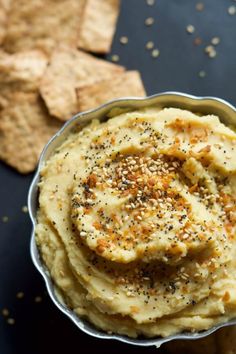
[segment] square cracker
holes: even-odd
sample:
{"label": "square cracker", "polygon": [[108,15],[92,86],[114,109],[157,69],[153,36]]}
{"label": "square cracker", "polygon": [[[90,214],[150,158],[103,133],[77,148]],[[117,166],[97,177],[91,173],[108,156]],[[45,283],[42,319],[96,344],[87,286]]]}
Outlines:
{"label": "square cracker", "polygon": [[96,107],[106,102],[107,101],[121,97],[134,96],[145,96],[146,94],[139,71],[127,71],[127,72],[115,75],[110,79],[101,81],[88,86],[77,89],[78,105],[80,111],[88,110]]}
{"label": "square cracker", "polygon": [[44,73],[47,66],[48,60],[44,53],[38,50],[30,50],[13,54],[9,54],[5,52],[0,52],[0,109],[4,108],[4,106],[8,104],[8,101],[14,92],[28,92],[35,91],[39,88],[39,83]]}
{"label": "square cracker", "polygon": [[78,112],[76,89],[86,85],[91,84],[99,80],[113,77],[114,74],[123,72],[124,68],[115,64],[94,57],[88,54],[78,50],[74,50],[70,48],[65,47],[59,48],[54,52],[41,84],[40,89],[41,94],[49,110],[50,114],[62,120],[68,120],[74,114]]}
{"label": "square cracker", "polygon": [[42,100],[37,93],[16,93],[13,94],[9,103],[0,113],[0,158],[8,164],[22,173],[29,173],[35,169],[40,154],[44,146],[52,135],[56,133],[63,123],[49,116]]}
{"label": "square cracker", "polygon": [[119,14],[120,0],[87,0],[84,11],[80,28],[79,40],[78,44],[79,48],[92,52],[97,53],[108,53],[110,50],[113,38],[115,31],[117,19]]}
{"label": "square cracker", "polygon": [[65,43],[70,46],[76,47],[78,42],[79,24],[83,9],[84,4],[84,0],[12,0],[11,10],[9,13],[8,23],[6,36],[4,42],[4,48],[11,53],[26,49],[39,48],[45,50],[49,54],[58,43]]}

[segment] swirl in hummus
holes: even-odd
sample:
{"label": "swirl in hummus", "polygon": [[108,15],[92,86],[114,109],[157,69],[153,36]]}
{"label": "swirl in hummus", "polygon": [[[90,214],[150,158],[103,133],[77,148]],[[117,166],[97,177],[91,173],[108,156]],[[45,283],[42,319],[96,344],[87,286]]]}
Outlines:
{"label": "swirl in hummus", "polygon": [[236,166],[236,133],[221,123],[214,115],[200,116],[185,110],[173,108],[148,108],[121,114],[103,123],[94,120],[90,125],[70,133],[67,138],[48,160],[41,172],[36,238],[42,257],[64,302],[77,314],[86,318],[97,327],[103,330],[135,337],[139,335],[151,336],[166,336],[184,331],[202,331],[236,316]]}

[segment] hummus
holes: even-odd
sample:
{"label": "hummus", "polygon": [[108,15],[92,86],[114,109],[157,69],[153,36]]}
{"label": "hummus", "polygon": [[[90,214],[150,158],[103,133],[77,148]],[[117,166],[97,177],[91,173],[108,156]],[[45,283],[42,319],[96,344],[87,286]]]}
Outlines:
{"label": "hummus", "polygon": [[78,315],[84,317],[102,330],[131,336],[166,336],[185,331],[202,331],[236,316],[236,156],[236,133],[224,125],[213,115],[199,116],[188,111],[174,108],[148,108],[121,114],[103,123],[94,120],[90,125],[71,132],[68,137],[48,160],[42,169],[39,187],[39,206],[36,231],[36,239],[43,259],[64,302]]}

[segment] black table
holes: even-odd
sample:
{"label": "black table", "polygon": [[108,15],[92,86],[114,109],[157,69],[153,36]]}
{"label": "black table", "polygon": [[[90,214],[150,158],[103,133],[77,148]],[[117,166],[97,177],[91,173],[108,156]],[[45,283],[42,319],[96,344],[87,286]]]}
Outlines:
{"label": "black table", "polygon": [[[144,0],[123,0],[117,31],[113,45],[112,54],[118,54],[120,58],[120,63],[130,69],[137,69],[141,72],[148,94],[169,90],[181,91],[192,94],[218,96],[236,105],[236,16],[228,14],[228,7],[236,4],[233,0],[203,0],[205,6],[204,11],[197,11],[195,7],[197,1],[185,0],[156,0],[155,6],[148,6]],[[22,206],[26,205],[27,191],[33,175],[21,176],[1,162],[0,170],[0,313],[4,307],[10,311],[10,318],[15,319],[15,324],[8,323],[5,317],[0,315],[0,354],[32,354],[72,352],[90,352],[94,350],[100,353],[120,353],[122,350],[129,353],[157,353],[156,348],[141,348],[129,346],[119,342],[103,341],[92,338],[82,333],[66,318],[55,307],[46,294],[44,283],[32,264],[29,252],[31,225],[28,215],[22,211]],[[203,50],[215,36],[220,38],[221,42],[216,48],[217,54],[215,58],[209,58]],[[156,58],[152,57],[151,50],[147,50],[145,46],[148,41],[153,41],[160,52],[160,56]],[[152,26],[145,26],[144,22],[147,17],[154,17],[155,21]],[[129,40],[128,45],[122,45],[118,39],[122,36],[127,36]],[[195,33],[189,34],[186,30],[187,25],[195,26]],[[203,40],[201,45],[193,44],[195,37],[199,37]],[[24,292],[23,298],[16,297],[19,292]],[[10,219],[6,222],[2,221],[4,216]],[[204,77],[200,78],[199,71]]]}

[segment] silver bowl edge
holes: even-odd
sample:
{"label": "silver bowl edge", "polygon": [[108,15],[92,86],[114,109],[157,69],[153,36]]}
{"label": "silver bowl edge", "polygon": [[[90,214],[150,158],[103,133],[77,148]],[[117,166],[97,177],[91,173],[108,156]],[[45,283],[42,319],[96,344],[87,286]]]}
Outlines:
{"label": "silver bowl edge", "polygon": [[231,325],[236,325],[236,319],[225,323],[221,323],[208,330],[197,333],[182,333],[162,338],[161,337],[147,339],[131,338],[123,335],[109,334],[99,330],[85,320],[80,318],[71,310],[64,305],[58,298],[56,287],[55,287],[48,271],[43,264],[38,250],[36,245],[34,236],[36,221],[36,215],[38,204],[38,183],[40,179],[40,171],[43,164],[50,156],[55,149],[65,138],[71,129],[78,122],[84,124],[89,123],[93,118],[101,119],[109,114],[113,108],[136,109],[144,108],[148,106],[169,107],[176,107],[201,113],[218,115],[225,124],[235,126],[236,124],[236,108],[225,100],[214,97],[199,97],[178,92],[169,91],[142,98],[130,97],[113,100],[100,106],[98,108],[77,114],[68,121],[64,125],[49,141],[44,148],[41,154],[36,172],[31,184],[28,195],[28,205],[29,213],[33,226],[30,244],[30,251],[32,260],[35,266],[44,279],[49,296],[58,309],[74,322],[77,327],[84,332],[96,338],[117,340],[129,344],[141,346],[154,346],[159,347],[163,344],[170,341],[184,339],[193,340],[203,338],[214,332],[220,328]]}

